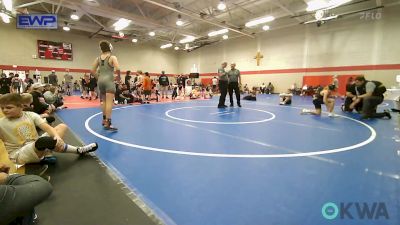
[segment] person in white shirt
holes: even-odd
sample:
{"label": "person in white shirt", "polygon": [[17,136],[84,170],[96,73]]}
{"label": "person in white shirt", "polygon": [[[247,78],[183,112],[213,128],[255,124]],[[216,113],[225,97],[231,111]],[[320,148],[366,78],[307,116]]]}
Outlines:
{"label": "person in white shirt", "polygon": [[215,76],[213,79],[212,77],[212,91],[215,93],[217,90],[218,80]]}
{"label": "person in white shirt", "polygon": [[262,83],[261,87],[260,85],[260,90],[263,95],[265,92],[266,87],[265,83]]}

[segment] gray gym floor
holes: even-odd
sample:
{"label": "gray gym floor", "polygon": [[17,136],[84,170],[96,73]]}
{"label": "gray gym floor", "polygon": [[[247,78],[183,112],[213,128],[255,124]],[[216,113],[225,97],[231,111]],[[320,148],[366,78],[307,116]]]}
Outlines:
{"label": "gray gym floor", "polygon": [[[56,154],[58,160],[56,165],[51,165],[45,174],[50,176],[50,181],[54,189],[52,195],[44,202],[35,209],[39,217],[39,225],[137,225],[154,225],[158,223],[146,215],[142,209],[137,206],[126,193],[122,184],[113,179],[106,168],[99,163],[96,158],[89,155],[80,157],[72,154]],[[76,145],[80,145],[80,141],[71,132],[67,132],[65,142]]]}

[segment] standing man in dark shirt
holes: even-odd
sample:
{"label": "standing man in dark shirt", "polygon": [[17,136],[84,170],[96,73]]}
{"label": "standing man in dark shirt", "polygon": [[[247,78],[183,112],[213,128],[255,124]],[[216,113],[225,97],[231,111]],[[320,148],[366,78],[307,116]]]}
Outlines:
{"label": "standing man in dark shirt", "polygon": [[25,89],[24,87],[24,92],[28,92],[32,84],[34,83],[32,78],[29,77],[29,72],[27,71],[25,75],[27,77],[24,79]]}
{"label": "standing man in dark shirt", "polygon": [[96,99],[97,101],[98,97],[96,90],[97,86],[97,81],[96,77],[92,74],[90,74],[89,87],[90,94],[89,96],[89,100],[92,100],[93,97],[95,101]]}
{"label": "standing man in dark shirt", "polygon": [[183,92],[185,96],[190,94],[191,93],[186,93],[186,80],[188,79],[187,75],[182,75],[181,77],[183,88]]}
{"label": "standing man in dark shirt", "polygon": [[127,72],[126,70],[126,75],[124,81],[125,81],[125,85],[127,85],[127,89],[130,90],[130,84],[131,74],[130,76],[131,72],[129,69]]}
{"label": "standing man in dark shirt", "polygon": [[50,84],[54,86],[58,86],[58,79],[56,73],[55,75],[55,70],[50,71],[53,72],[48,76],[48,80]]}
{"label": "standing man in dark shirt", "polygon": [[167,76],[165,75],[165,71],[162,71],[162,72],[159,78],[159,82],[162,96],[163,99],[164,97],[164,96],[168,99],[167,91],[168,89],[169,84],[169,80]]}
{"label": "standing man in dark shirt", "polygon": [[7,78],[5,73],[2,73],[0,80],[0,94],[5,94],[10,93],[11,84],[10,79]]}
{"label": "standing man in dark shirt", "polygon": [[237,64],[233,63],[231,65],[231,70],[227,72],[228,76],[229,83],[228,85],[228,89],[230,100],[230,107],[233,107],[233,89],[235,92],[236,98],[238,107],[241,107],[240,100],[240,92],[239,87],[241,84],[241,80],[240,71],[235,68]]}
{"label": "standing man in dark shirt", "polygon": [[219,89],[221,94],[219,100],[218,108],[223,108],[228,107],[225,105],[225,101],[228,89],[228,77],[226,72],[225,69],[227,66],[227,62],[223,62],[221,65],[221,68],[218,69],[218,83]]}

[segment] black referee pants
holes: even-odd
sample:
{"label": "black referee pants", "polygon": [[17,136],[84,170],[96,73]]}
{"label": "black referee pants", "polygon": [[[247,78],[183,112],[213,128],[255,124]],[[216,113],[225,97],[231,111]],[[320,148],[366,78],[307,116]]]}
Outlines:
{"label": "black referee pants", "polygon": [[225,101],[228,89],[228,81],[220,80],[219,79],[219,84],[218,84],[221,95],[220,94],[219,102],[218,106],[222,106],[221,107],[225,105]]}
{"label": "black referee pants", "polygon": [[237,100],[237,104],[240,105],[240,93],[239,86],[238,82],[230,82],[228,86],[228,90],[230,99],[230,104],[233,105],[233,91],[235,91],[236,99]]}

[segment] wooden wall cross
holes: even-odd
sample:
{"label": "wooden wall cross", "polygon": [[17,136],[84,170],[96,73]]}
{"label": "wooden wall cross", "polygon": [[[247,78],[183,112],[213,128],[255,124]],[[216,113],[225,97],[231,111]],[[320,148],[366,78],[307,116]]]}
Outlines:
{"label": "wooden wall cross", "polygon": [[261,65],[260,64],[260,61],[263,57],[263,55],[258,51],[255,57],[253,58],[257,60],[257,66]]}

